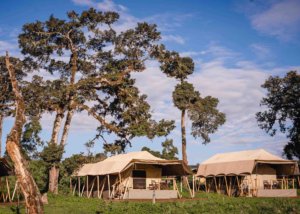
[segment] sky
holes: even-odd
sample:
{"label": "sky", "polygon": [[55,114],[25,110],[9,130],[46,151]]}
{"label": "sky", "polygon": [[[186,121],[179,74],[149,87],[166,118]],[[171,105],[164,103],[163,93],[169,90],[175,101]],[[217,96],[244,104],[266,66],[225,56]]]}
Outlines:
{"label": "sky", "polygon": [[[102,11],[117,11],[120,15],[120,21],[114,26],[119,32],[135,26],[137,22],[144,21],[157,24],[159,30],[162,34],[162,41],[168,49],[177,51],[183,56],[192,57],[195,63],[195,71],[188,79],[203,96],[211,95],[219,99],[219,109],[226,114],[226,122],[215,134],[211,135],[211,143],[203,145],[201,139],[194,139],[190,134],[191,123],[187,120],[187,149],[188,159],[190,164],[200,163],[215,154],[219,153],[262,148],[274,154],[281,155],[283,146],[287,141],[284,134],[278,133],[275,137],[271,137],[258,127],[255,117],[255,113],[264,109],[258,105],[267,92],[260,87],[270,75],[284,76],[289,70],[300,70],[300,0],[234,0],[230,1],[192,0],[188,1],[180,0],[146,0],[142,1],[134,0],[123,1],[73,0],[2,0],[0,6],[0,52],[1,56],[7,49],[13,57],[20,55],[17,42],[17,37],[22,28],[23,24],[38,20],[45,21],[51,14],[60,18],[66,18],[66,12],[72,10],[79,12],[92,7]],[[172,105],[172,94],[176,81],[167,77],[161,72],[157,63],[149,62],[144,73],[133,74],[140,91],[148,96],[147,100],[150,104],[153,117],[158,120],[162,118],[176,120],[176,127],[168,137],[174,140],[174,144],[179,148],[179,158],[181,154],[180,112]],[[83,144],[94,137],[97,122],[83,113],[75,115],[69,136],[64,157],[81,152],[88,152]],[[158,138],[151,140],[144,138],[137,138],[132,141],[132,147],[126,149],[126,152],[137,151],[146,146],[154,150],[161,150],[161,143],[165,138]],[[54,115],[45,114],[42,119],[43,131],[41,135],[44,141],[49,141]],[[3,148],[6,136],[13,122],[12,117],[4,120],[4,132],[2,138]],[[95,153],[102,152],[102,142],[98,141],[92,151]]]}

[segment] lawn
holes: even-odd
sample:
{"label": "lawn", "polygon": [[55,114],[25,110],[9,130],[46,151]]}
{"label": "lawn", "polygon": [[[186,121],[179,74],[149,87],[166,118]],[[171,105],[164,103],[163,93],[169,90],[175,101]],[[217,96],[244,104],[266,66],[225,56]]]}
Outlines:
{"label": "lawn", "polygon": [[[70,196],[49,196],[49,204],[45,206],[45,214],[63,214],[67,213],[71,214],[98,213],[118,213],[122,214],[126,213],[131,214],[135,213],[140,214],[146,213],[148,214],[155,213],[166,214],[203,213],[260,213],[265,214],[269,213],[273,214],[280,213],[284,214],[289,213],[300,213],[300,198],[230,198],[225,196],[213,194],[198,193],[195,200],[178,201],[168,202],[158,202],[155,204],[145,201],[120,201],[113,201],[113,202],[96,199],[89,199]],[[15,206],[0,206],[0,214],[13,213],[18,213],[18,212]],[[25,213],[23,205],[19,213]]]}

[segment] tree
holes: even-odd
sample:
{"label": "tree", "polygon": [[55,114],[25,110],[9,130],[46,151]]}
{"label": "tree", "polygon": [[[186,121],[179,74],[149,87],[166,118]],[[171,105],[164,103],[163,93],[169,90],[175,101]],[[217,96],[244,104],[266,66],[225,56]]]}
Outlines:
{"label": "tree", "polygon": [[175,156],[178,155],[178,149],[173,144],[173,140],[171,139],[167,139],[161,144],[162,146],[162,152],[158,151],[151,150],[151,149],[147,147],[144,147],[140,150],[142,151],[146,151],[157,157],[169,160],[174,160],[179,159]]}
{"label": "tree", "polygon": [[256,115],[259,127],[264,130],[272,136],[276,134],[278,130],[283,133],[286,133],[287,138],[289,138],[289,142],[285,145],[283,153],[289,159],[295,158],[300,159],[300,75],[295,71],[290,71],[282,78],[278,76],[270,76],[261,87],[267,90],[266,97],[262,98],[260,105],[267,108],[265,111],[259,112]]}
{"label": "tree", "polygon": [[162,71],[169,77],[173,77],[180,82],[175,86],[175,90],[173,92],[173,102],[176,107],[181,111],[181,121],[182,143],[182,158],[185,164],[188,164],[187,156],[186,151],[186,126],[185,128],[186,113],[188,113],[189,118],[192,122],[192,134],[195,138],[199,137],[203,139],[204,144],[210,142],[209,134],[213,133],[217,130],[219,126],[225,123],[225,114],[221,112],[217,109],[218,99],[210,96],[203,98],[201,97],[199,92],[195,90],[193,85],[185,80],[192,74],[194,70],[194,64],[192,59],[188,57],[180,57],[178,53],[174,52],[166,51],[162,45],[157,51],[160,59]]}
{"label": "tree", "polygon": [[16,70],[22,70],[24,65],[22,61],[18,59],[14,58],[10,58],[7,53],[5,58],[1,56],[0,61],[3,61],[0,65],[4,65],[3,60],[5,60],[5,67],[1,67],[0,70],[8,72],[10,80],[11,85],[11,89],[14,95],[15,107],[15,121],[13,126],[10,132],[7,137],[6,146],[6,150],[9,156],[13,162],[16,176],[19,184],[24,195],[27,209],[28,209],[29,213],[43,213],[43,205],[41,200],[41,196],[37,186],[28,169],[28,164],[21,151],[20,144],[22,130],[26,120],[25,115],[25,103],[21,94],[16,77]]}
{"label": "tree", "polygon": [[[130,144],[130,139],[136,136],[147,136],[151,138],[168,134],[174,127],[174,122],[162,120],[158,122],[151,119],[150,108],[145,95],[141,95],[135,85],[135,81],[131,76],[131,72],[141,72],[145,70],[145,62],[150,59],[156,59],[157,43],[160,38],[160,34],[157,30],[155,25],[150,25],[146,23],[138,23],[135,28],[118,33],[112,27],[120,16],[114,12],[99,12],[92,8],[79,14],[71,10],[67,15],[67,20],[58,19],[52,16],[45,22],[38,21],[33,23],[25,24],[19,38],[19,43],[26,60],[53,75],[57,82],[40,84],[45,84],[47,89],[58,87],[58,90],[47,90],[46,106],[46,110],[55,114],[51,138],[48,144],[53,144],[64,149],[74,113],[84,111],[99,121],[98,133],[94,140],[101,139],[104,143],[104,147],[113,152],[122,152],[126,146]],[[49,191],[57,193],[59,169],[58,165],[54,163],[49,172]],[[104,137],[111,134],[115,135],[116,139],[114,142],[107,142]],[[60,142],[58,138],[64,116],[66,118]]]}

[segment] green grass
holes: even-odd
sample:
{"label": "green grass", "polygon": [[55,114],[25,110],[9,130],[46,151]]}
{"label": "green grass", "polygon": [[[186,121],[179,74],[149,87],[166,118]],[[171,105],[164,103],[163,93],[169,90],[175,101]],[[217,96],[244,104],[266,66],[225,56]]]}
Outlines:
{"label": "green grass", "polygon": [[[112,202],[95,199],[89,199],[70,196],[56,196],[50,195],[48,198],[49,204],[45,206],[45,213],[48,214],[86,214],[106,213],[123,214],[151,214],[153,213],[166,214],[203,213],[211,213],[215,214],[220,213],[250,213],[275,214],[280,213],[284,214],[291,213],[300,213],[300,199],[296,198],[246,198],[242,197],[238,198],[230,198],[225,196],[214,194],[199,193],[195,196],[200,200],[196,200],[169,202],[157,202],[155,205],[150,202],[130,202],[126,201],[118,202]],[[2,206],[0,205],[0,214],[12,213],[16,213],[16,207]],[[24,207],[21,207],[20,213],[25,213]]]}

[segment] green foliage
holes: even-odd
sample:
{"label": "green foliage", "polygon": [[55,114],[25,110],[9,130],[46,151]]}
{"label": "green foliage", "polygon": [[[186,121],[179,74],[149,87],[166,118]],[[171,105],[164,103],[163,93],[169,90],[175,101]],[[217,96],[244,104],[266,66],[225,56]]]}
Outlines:
{"label": "green foliage", "polygon": [[193,105],[191,109],[189,109],[188,114],[189,117],[192,122],[192,129],[191,133],[195,138],[199,137],[203,139],[203,143],[205,144],[210,142],[209,134],[215,133],[217,130],[219,126],[224,124],[226,120],[225,114],[221,112],[217,109],[217,106],[219,102],[218,99],[210,96],[206,96],[208,97],[202,98],[200,97],[199,101]]}
{"label": "green foliage", "polygon": [[173,92],[173,102],[176,107],[181,110],[185,110],[191,108],[199,99],[199,92],[195,91],[193,85],[185,81],[183,81],[175,86],[175,90]]}
{"label": "green foliage", "polygon": [[40,156],[45,163],[47,163],[47,164],[49,168],[52,166],[58,166],[62,158],[62,156],[64,152],[64,148],[62,145],[58,145],[53,143],[50,143],[46,146],[45,146],[43,150],[40,154]]}
{"label": "green foliage", "polygon": [[168,76],[170,77],[174,77],[182,82],[186,78],[193,73],[194,69],[194,64],[193,60],[189,57],[180,57],[178,53],[177,52],[163,51],[161,49],[162,53],[161,55],[160,53],[161,70]]}
{"label": "green foliage", "polygon": [[177,146],[176,148],[173,144],[173,140],[171,139],[167,139],[163,142],[162,143],[162,148],[163,148],[161,157],[165,159],[170,160],[179,159],[175,156],[178,155],[178,151]]}
{"label": "green foliage", "polygon": [[25,154],[31,157],[37,157],[37,146],[40,145],[40,146],[44,144],[39,136],[39,134],[42,130],[42,128],[40,123],[39,121],[40,119],[41,118],[32,116],[29,121],[25,124],[24,129],[22,136],[21,143],[22,147],[25,151]]}
{"label": "green foliage", "polygon": [[272,76],[268,78],[262,86],[263,88],[267,90],[267,95],[261,101],[261,106],[267,107],[267,110],[257,113],[256,116],[260,129],[261,128],[272,136],[274,136],[278,130],[283,133],[286,133],[286,136],[291,140],[284,146],[284,154],[290,159],[294,158],[300,159],[300,91],[300,75],[295,71],[289,71],[285,77],[281,78],[277,76]]}
{"label": "green foliage", "polygon": [[29,169],[39,189],[42,193],[47,191],[48,187],[48,165],[42,160],[32,160],[30,161],[29,162]]}
{"label": "green foliage", "polygon": [[162,146],[162,152],[158,151],[151,150],[151,149],[147,147],[144,147],[140,150],[143,151],[147,151],[153,155],[157,157],[169,160],[174,160],[179,159],[175,156],[178,155],[178,149],[173,144],[173,140],[171,139],[167,139],[161,144]]}

